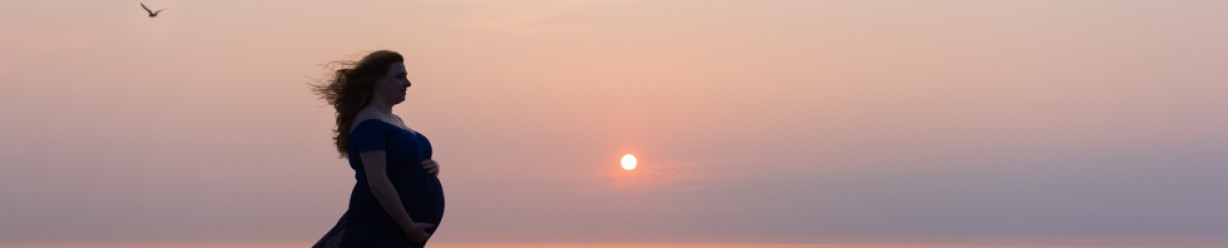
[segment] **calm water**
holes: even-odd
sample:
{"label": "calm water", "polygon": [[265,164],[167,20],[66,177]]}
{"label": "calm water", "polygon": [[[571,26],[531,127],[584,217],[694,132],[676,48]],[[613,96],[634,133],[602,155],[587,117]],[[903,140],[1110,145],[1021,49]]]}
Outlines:
{"label": "calm water", "polygon": [[[746,243],[723,244],[717,243],[637,243],[615,244],[581,243],[516,244],[484,243],[440,243],[431,245],[432,248],[732,248],[736,247],[773,248],[1121,248],[1156,247],[1226,247],[1221,245],[1184,245],[1178,246],[1158,244],[1146,245],[1090,245],[1086,244],[1072,245],[1037,244],[780,244]],[[308,243],[281,243],[277,244],[259,243],[215,243],[211,244],[199,243],[125,244],[8,244],[0,243],[0,247],[7,248],[112,248],[161,248],[165,247],[186,248],[294,248],[310,247]]]}

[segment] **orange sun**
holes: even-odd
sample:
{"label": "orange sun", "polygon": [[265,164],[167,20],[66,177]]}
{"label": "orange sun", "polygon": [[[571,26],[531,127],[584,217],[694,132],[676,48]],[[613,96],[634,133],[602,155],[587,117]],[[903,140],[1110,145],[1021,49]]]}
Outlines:
{"label": "orange sun", "polygon": [[630,154],[627,154],[622,157],[621,162],[621,167],[625,170],[629,171],[635,169],[637,165],[637,159],[634,155]]}

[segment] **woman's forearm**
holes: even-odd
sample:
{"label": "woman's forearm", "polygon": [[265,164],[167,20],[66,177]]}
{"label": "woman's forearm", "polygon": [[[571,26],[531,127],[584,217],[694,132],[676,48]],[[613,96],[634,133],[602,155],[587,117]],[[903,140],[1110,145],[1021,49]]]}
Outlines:
{"label": "woman's forearm", "polygon": [[410,231],[415,226],[413,221],[402,204],[396,189],[389,178],[386,171],[386,152],[382,150],[362,152],[359,155],[366,173],[366,178],[370,189],[373,195],[388,215],[401,227],[403,231]]}
{"label": "woman's forearm", "polygon": [[386,212],[403,230],[408,231],[414,226],[414,222],[403,206],[400,198],[395,188],[389,179],[385,176],[373,176],[369,175],[368,183],[374,196]]}

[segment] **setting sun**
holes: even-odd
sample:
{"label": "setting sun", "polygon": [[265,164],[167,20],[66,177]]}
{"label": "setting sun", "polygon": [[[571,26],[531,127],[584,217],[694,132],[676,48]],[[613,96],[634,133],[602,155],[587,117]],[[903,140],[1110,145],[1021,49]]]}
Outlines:
{"label": "setting sun", "polygon": [[637,165],[637,159],[634,155],[630,154],[627,154],[622,157],[621,161],[621,165],[624,170],[628,170],[629,171],[635,169]]}

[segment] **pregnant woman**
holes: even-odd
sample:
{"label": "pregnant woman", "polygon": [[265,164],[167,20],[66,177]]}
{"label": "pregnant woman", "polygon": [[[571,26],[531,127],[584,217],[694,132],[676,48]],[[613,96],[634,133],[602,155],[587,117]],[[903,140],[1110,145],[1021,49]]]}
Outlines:
{"label": "pregnant woman", "polygon": [[392,113],[392,107],[404,101],[410,84],[401,54],[390,51],[376,51],[338,70],[327,84],[315,86],[315,91],[336,108],[335,144],[341,155],[347,157],[351,168],[355,171],[356,183],[352,191],[347,210],[335,226],[312,247],[340,248],[361,247],[423,247],[441,221],[444,209],[443,189],[438,178],[438,165],[432,158],[432,148],[426,137],[410,128],[396,115]]}

